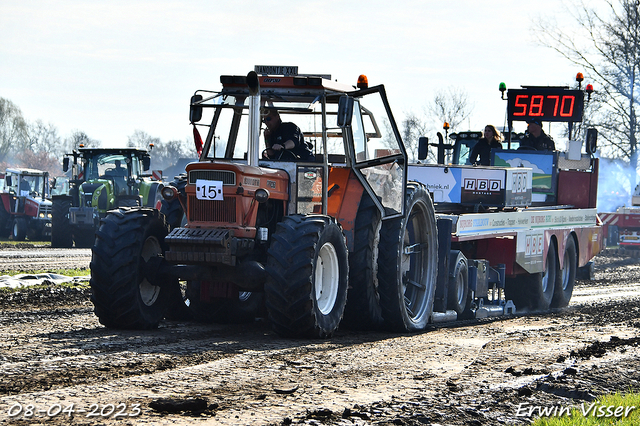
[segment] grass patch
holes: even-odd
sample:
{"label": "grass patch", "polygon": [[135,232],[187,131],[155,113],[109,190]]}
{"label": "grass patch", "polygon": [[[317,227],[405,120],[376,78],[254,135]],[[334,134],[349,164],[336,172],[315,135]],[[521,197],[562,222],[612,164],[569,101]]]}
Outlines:
{"label": "grass patch", "polygon": [[0,238],[0,248],[10,248],[14,247],[18,248],[51,247],[51,241],[33,241],[29,240],[19,241],[10,240],[5,238]]}
{"label": "grass patch", "polygon": [[[533,416],[540,415],[544,412],[538,410],[546,410],[547,416],[538,418],[532,422],[532,426],[602,426],[606,425],[627,426],[635,426],[640,424],[640,394],[634,393],[628,393],[624,394],[616,393],[615,394],[605,395],[592,402],[585,402],[573,406],[568,415],[568,411],[564,411],[560,414],[561,411],[559,407],[554,414],[553,407],[542,407],[533,411]],[[535,406],[525,406],[527,412]]]}
{"label": "grass patch", "polygon": [[0,272],[0,275],[5,275],[12,276],[26,274],[34,275],[51,273],[70,277],[81,276],[86,276],[90,275],[90,269],[86,268],[77,268],[75,269],[61,269],[39,270],[33,270],[19,271],[13,270]]}

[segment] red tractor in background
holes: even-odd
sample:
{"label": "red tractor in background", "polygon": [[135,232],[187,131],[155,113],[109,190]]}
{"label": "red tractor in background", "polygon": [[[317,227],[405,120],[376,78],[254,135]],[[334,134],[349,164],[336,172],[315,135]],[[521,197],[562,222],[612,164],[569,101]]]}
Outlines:
{"label": "red tractor in background", "polygon": [[51,235],[51,214],[52,204],[49,198],[49,187],[48,172],[25,168],[8,168],[5,173],[0,175],[2,185],[0,195],[1,200],[0,207],[0,236],[19,241],[24,240],[26,236],[31,240],[49,239]]}

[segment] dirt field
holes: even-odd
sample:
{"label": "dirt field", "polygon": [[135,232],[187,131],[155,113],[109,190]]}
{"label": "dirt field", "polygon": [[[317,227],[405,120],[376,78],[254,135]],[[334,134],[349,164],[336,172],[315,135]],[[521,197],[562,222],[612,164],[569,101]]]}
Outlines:
{"label": "dirt field", "polygon": [[596,281],[578,281],[570,307],[564,311],[505,319],[481,320],[433,327],[424,333],[404,335],[340,330],[331,340],[289,340],[274,335],[263,320],[249,325],[217,325],[164,321],[158,330],[125,332],[104,329],[93,314],[87,291],[62,289],[28,290],[0,296],[0,424],[142,424],[165,425],[183,424],[264,425],[310,424],[481,425],[526,424],[544,407],[589,407],[593,398],[604,393],[640,389],[640,262],[607,253],[596,258]]}

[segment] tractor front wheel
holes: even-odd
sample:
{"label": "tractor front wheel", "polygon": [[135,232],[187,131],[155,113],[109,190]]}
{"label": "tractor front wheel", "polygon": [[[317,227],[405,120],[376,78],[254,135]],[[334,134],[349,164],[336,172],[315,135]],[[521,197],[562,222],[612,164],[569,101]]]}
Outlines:
{"label": "tractor front wheel", "polygon": [[22,241],[25,239],[27,231],[27,224],[25,218],[21,217],[15,217],[12,228],[12,239],[15,241]]}
{"label": "tractor front wheel", "polygon": [[92,301],[95,307],[94,311],[102,324],[110,328],[131,329],[146,329],[155,328],[164,316],[170,303],[171,289],[175,283],[170,282],[171,278],[165,278],[167,282],[151,284],[144,274],[144,264],[154,257],[161,257],[166,250],[164,239],[169,232],[164,219],[157,210],[146,208],[122,208],[108,213],[96,234],[95,244],[92,249],[91,274]]}
{"label": "tractor front wheel", "polygon": [[338,223],[331,217],[319,215],[296,215],[286,217],[278,225],[268,252],[267,268],[269,276],[265,284],[266,307],[272,327],[280,335],[290,337],[330,337],[339,326],[345,309],[348,283],[348,252],[344,235]]}

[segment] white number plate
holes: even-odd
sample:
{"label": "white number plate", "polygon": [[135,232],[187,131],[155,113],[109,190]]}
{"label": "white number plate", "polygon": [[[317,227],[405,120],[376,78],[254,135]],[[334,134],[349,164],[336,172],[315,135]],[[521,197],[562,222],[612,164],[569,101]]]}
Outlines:
{"label": "white number plate", "polygon": [[223,200],[223,181],[214,181],[210,180],[196,179],[196,195],[197,199],[204,200]]}

